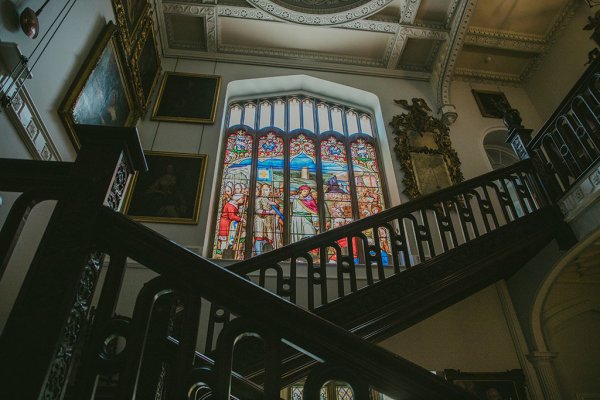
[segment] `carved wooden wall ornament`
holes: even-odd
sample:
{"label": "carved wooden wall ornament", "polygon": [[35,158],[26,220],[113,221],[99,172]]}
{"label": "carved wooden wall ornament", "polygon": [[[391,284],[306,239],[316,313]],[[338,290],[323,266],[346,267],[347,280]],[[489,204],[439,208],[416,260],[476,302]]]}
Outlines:
{"label": "carved wooden wall ornament", "polygon": [[405,100],[393,100],[409,113],[395,115],[390,123],[395,137],[395,143],[394,150],[399,161],[404,174],[403,183],[405,188],[403,192],[413,199],[460,182],[464,180],[460,167],[460,161],[456,152],[452,147],[448,127],[438,119],[431,116],[431,110],[423,98],[412,98],[412,106]]}

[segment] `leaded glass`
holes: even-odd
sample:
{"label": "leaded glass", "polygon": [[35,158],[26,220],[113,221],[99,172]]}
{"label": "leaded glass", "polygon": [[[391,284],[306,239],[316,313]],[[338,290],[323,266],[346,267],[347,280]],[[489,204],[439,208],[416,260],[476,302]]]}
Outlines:
{"label": "leaded glass", "polygon": [[[292,387],[291,385],[290,395],[290,399],[293,400],[303,400],[303,386],[301,385],[293,385]],[[321,388],[320,395],[320,400],[328,400],[328,396],[327,389],[325,386]]]}
{"label": "leaded glass", "polygon": [[250,102],[245,104],[244,115],[244,119],[243,123],[248,126],[253,127],[255,123],[256,113],[256,106],[255,104]]}
{"label": "leaded glass", "polygon": [[304,99],[302,102],[302,118],[303,124],[302,128],[307,131],[313,133],[315,132],[314,121],[314,102],[309,99]]}
{"label": "leaded glass", "polygon": [[253,137],[243,130],[238,130],[227,137],[218,213],[217,215],[218,227],[213,254],[213,258],[237,259],[242,260],[245,254],[246,221],[252,162],[252,149]]}
{"label": "leaded glass", "polygon": [[[287,96],[245,100],[229,104],[224,158],[213,246],[212,257],[241,260],[310,237],[323,231],[343,226],[357,219],[378,213],[384,209],[385,204],[371,116],[363,111],[300,94]],[[365,232],[371,246],[378,235],[385,265],[390,253],[389,233],[381,227],[377,232],[369,231]],[[352,251],[355,262],[365,261],[365,255],[358,245],[362,246],[362,241],[354,239],[352,243],[343,238],[337,242],[345,255]],[[333,249],[328,249],[327,262],[336,262],[337,255]],[[316,250],[313,254],[314,262],[321,262]],[[251,232],[247,241],[247,231]]]}
{"label": "leaded glass", "polygon": [[260,116],[259,125],[259,129],[272,126],[271,121],[271,103],[268,101],[263,101],[260,105],[260,110],[259,114]]}
{"label": "leaded glass", "polygon": [[284,196],[284,140],[273,132],[269,132],[268,134],[259,138],[258,147],[258,158],[256,179],[257,183],[254,216],[252,255],[258,255],[279,247],[283,246]]}
{"label": "leaded glass", "polygon": [[293,98],[289,100],[289,125],[288,130],[291,131],[301,128],[300,117],[300,103],[297,98]]}
{"label": "leaded glass", "polygon": [[360,124],[361,132],[367,134],[371,136],[373,136],[373,131],[371,123],[371,118],[370,116],[366,114],[362,114],[360,118]]}
{"label": "leaded glass", "polygon": [[319,232],[319,218],[317,202],[318,201],[316,175],[316,152],[314,140],[307,138],[305,135],[301,134],[290,140],[290,192],[291,210],[290,233],[290,241],[295,242],[305,238],[313,236]]}
{"label": "leaded glass", "polygon": [[353,400],[354,398],[352,388],[348,386],[344,385],[336,385],[336,400]]}
{"label": "leaded glass", "polygon": [[239,105],[235,104],[230,107],[229,118],[229,127],[230,127],[241,124],[242,110],[242,109]]}

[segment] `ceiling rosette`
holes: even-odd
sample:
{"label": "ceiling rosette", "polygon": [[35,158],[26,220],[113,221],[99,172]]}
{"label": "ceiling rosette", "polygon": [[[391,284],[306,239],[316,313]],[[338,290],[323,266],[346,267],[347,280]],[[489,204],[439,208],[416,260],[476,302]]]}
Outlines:
{"label": "ceiling rosette", "polygon": [[318,25],[322,26],[343,24],[357,19],[361,19],[369,16],[382,9],[389,4],[392,0],[248,0],[249,3],[266,12],[280,19],[298,24],[309,25]]}

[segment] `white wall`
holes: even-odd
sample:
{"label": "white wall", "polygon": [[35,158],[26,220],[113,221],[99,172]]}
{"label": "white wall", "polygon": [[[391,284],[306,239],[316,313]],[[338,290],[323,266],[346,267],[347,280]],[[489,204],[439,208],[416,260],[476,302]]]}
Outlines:
{"label": "white wall", "polygon": [[458,369],[469,372],[486,371],[503,371],[520,367],[511,337],[504,318],[502,308],[495,287],[492,285],[431,317],[380,343],[381,346],[431,371],[442,371],[446,369]]}

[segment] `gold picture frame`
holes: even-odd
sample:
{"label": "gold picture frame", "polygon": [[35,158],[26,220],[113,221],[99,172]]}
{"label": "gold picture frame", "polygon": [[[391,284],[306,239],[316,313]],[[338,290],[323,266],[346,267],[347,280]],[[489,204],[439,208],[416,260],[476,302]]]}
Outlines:
{"label": "gold picture frame", "polygon": [[164,121],[197,123],[212,124],[215,120],[221,84],[221,77],[213,75],[203,75],[187,73],[165,72],[153,111],[152,120]]}
{"label": "gold picture frame", "polygon": [[76,150],[80,149],[80,142],[74,129],[74,124],[83,124],[113,126],[135,126],[136,116],[134,103],[127,80],[126,67],[118,47],[117,28],[114,23],[110,22],[105,26],[65,95],[59,107],[58,113]]}
{"label": "gold picture frame", "polygon": [[195,154],[151,151],[144,151],[149,170],[142,174],[136,173],[130,188],[124,208],[124,213],[136,221],[179,224],[199,224],[199,210],[201,202],[207,165],[207,154]]}
{"label": "gold picture frame", "polygon": [[402,181],[404,185],[404,192],[411,200],[463,181],[464,178],[460,168],[461,163],[456,152],[452,147],[448,127],[438,119],[428,114],[432,111],[422,98],[413,98],[410,106],[406,100],[394,100],[410,113],[396,115],[390,123],[395,137],[394,151],[400,163],[404,176]]}
{"label": "gold picture frame", "polygon": [[149,14],[145,19],[143,28],[136,43],[130,62],[138,113],[141,116],[145,115],[153,92],[161,73],[161,62],[152,19]]}
{"label": "gold picture frame", "polygon": [[472,89],[472,92],[482,116],[488,118],[498,118],[502,119],[506,111],[512,108],[509,103],[504,93],[484,90],[478,90]]}
{"label": "gold picture frame", "polygon": [[150,3],[146,0],[112,0],[113,8],[119,29],[121,42],[126,55],[129,56],[133,51],[137,36],[143,24],[144,16],[148,15],[150,10]]}

